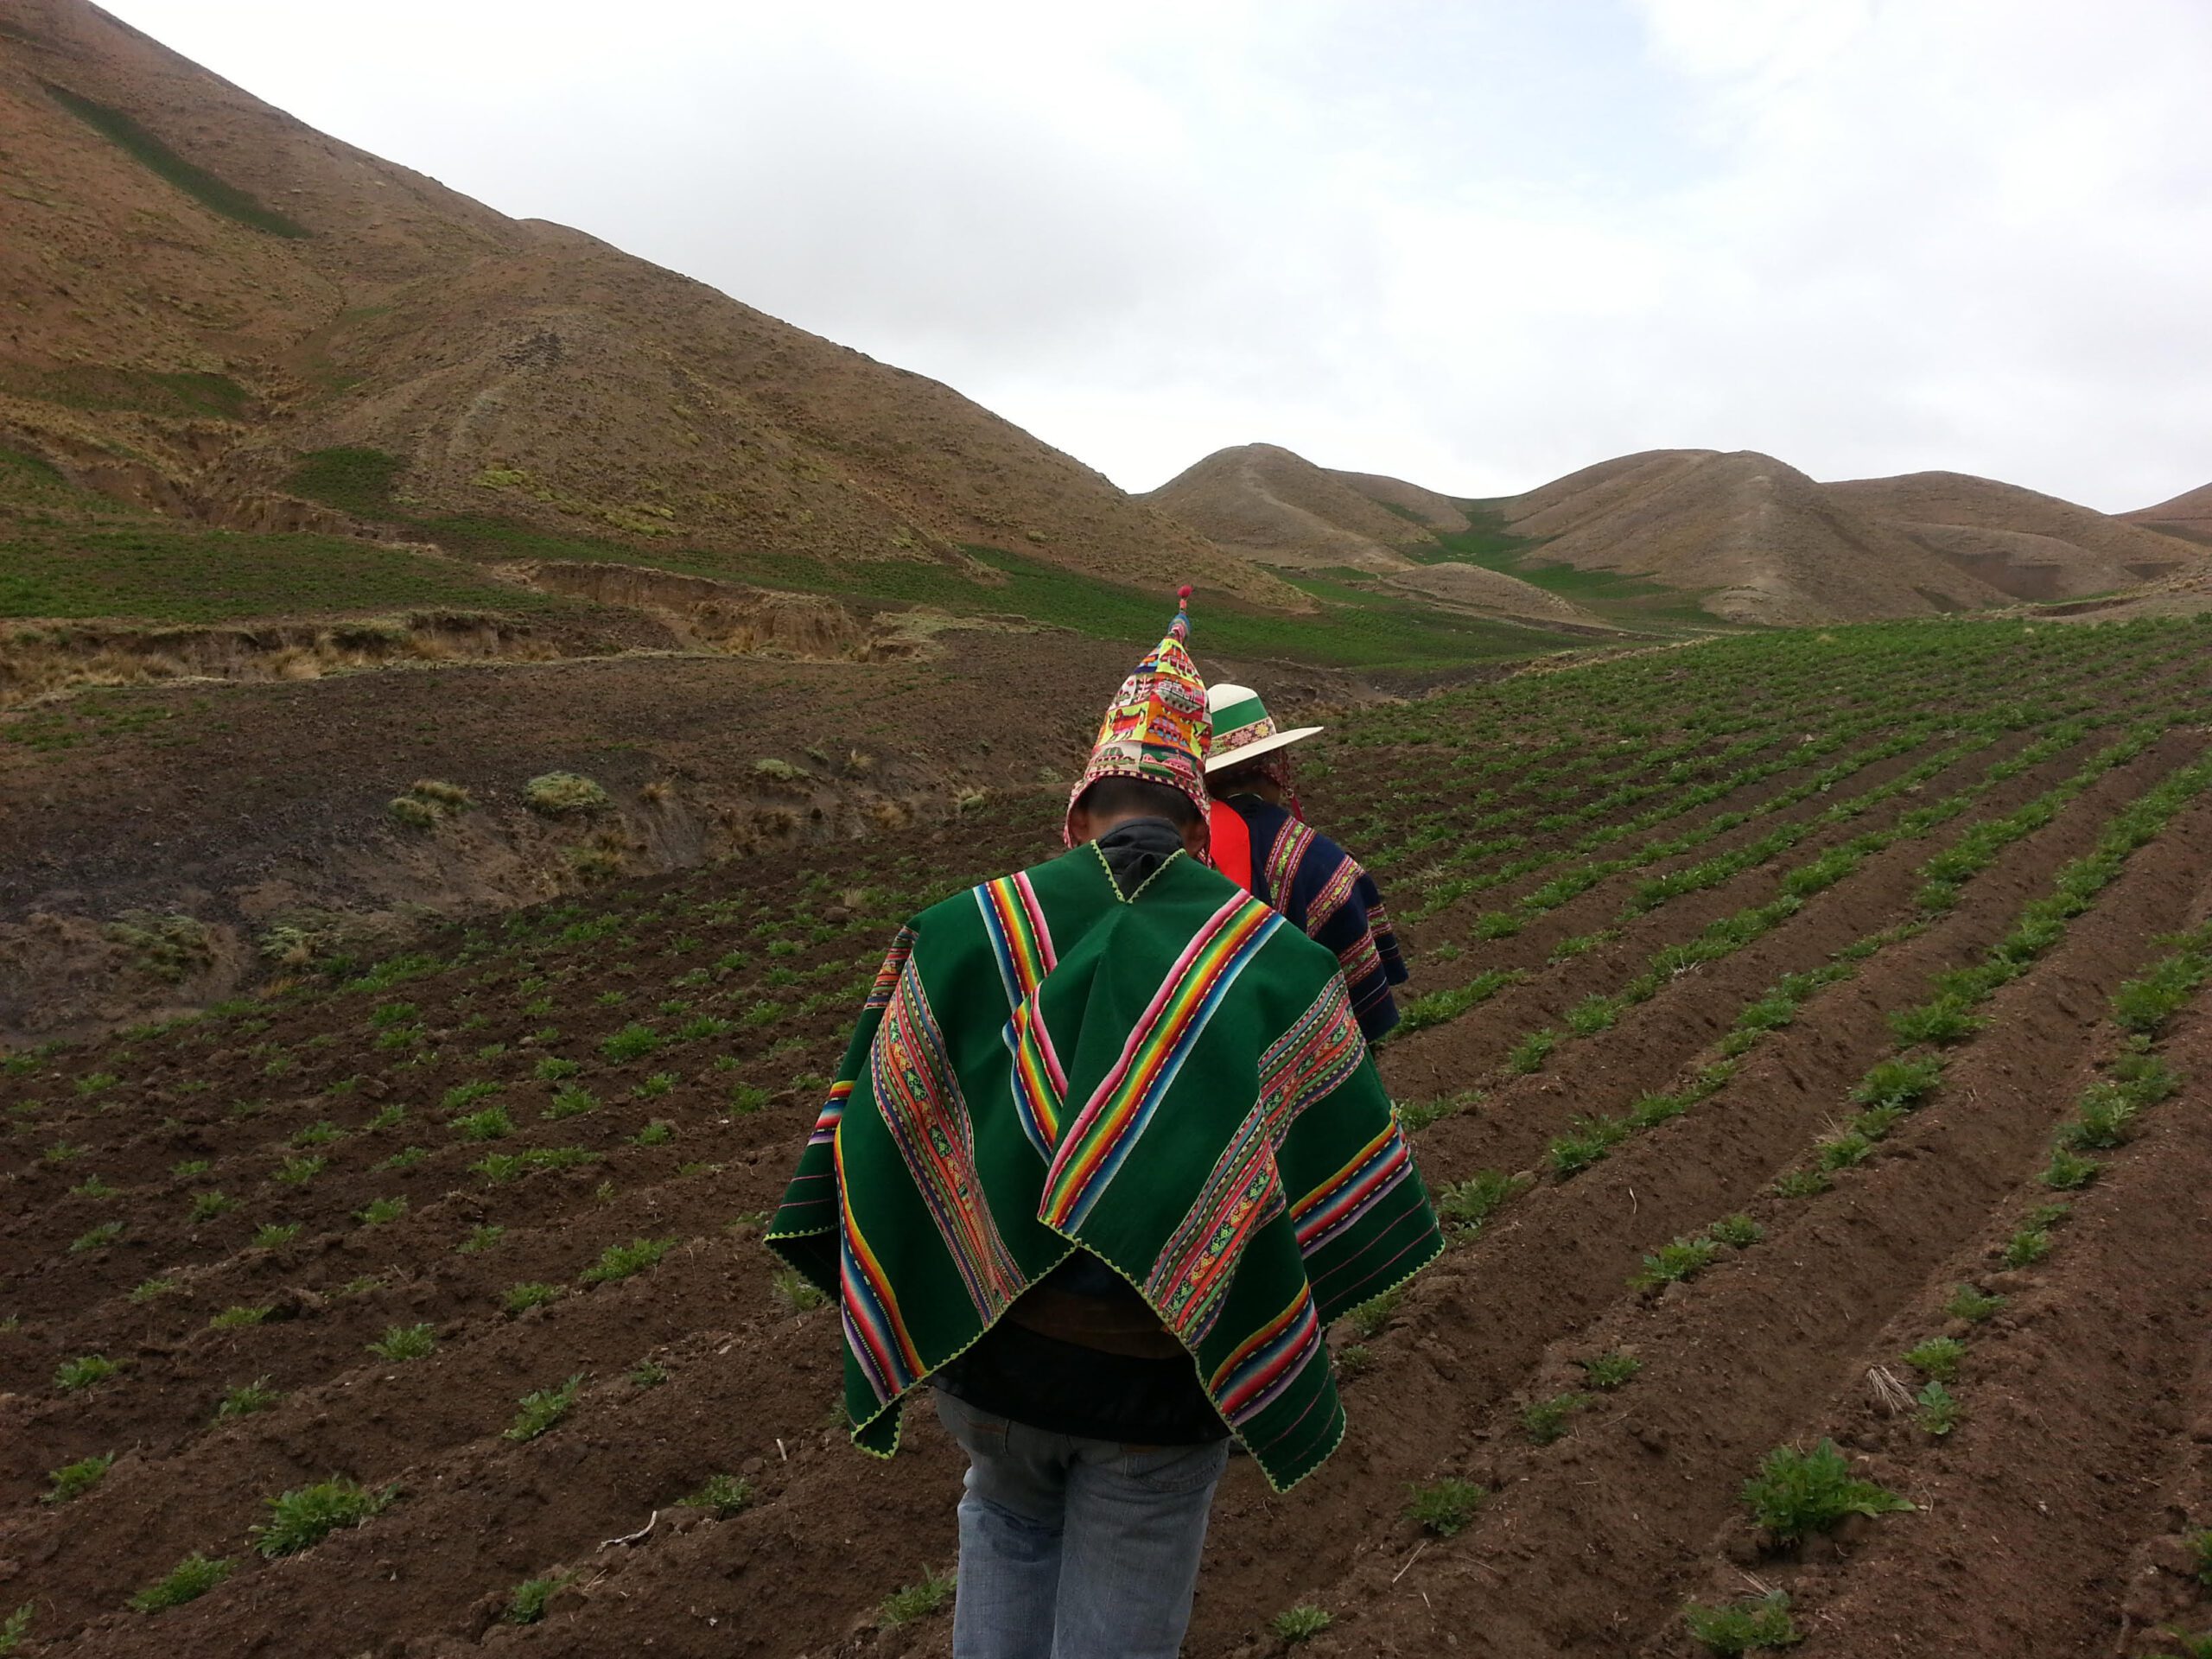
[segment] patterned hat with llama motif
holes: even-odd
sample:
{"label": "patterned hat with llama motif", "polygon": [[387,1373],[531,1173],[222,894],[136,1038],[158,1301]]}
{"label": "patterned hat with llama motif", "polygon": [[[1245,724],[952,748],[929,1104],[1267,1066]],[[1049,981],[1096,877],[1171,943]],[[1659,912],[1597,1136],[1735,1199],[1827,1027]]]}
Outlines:
{"label": "patterned hat with llama motif", "polygon": [[1072,815],[1084,791],[1102,779],[1122,777],[1168,785],[1191,799],[1203,824],[1211,806],[1205,779],[1205,764],[1211,737],[1205,684],[1185,647],[1190,627],[1188,603],[1192,590],[1186,584],[1179,589],[1179,610],[1166,635],[1122,684],[1102,721],[1086,766],[1071,794],[1064,836],[1074,845]]}

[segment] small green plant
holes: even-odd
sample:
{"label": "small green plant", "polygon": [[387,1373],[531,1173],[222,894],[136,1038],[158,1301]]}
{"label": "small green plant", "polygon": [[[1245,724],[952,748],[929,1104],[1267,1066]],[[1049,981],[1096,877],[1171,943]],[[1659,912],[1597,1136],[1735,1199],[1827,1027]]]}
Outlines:
{"label": "small green plant", "polygon": [[741,1082],[731,1084],[728,1096],[728,1108],[733,1115],[749,1115],[764,1109],[770,1102],[768,1090]]}
{"label": "small green plant", "polygon": [[568,1085],[556,1090],[542,1116],[544,1119],[555,1121],[589,1113],[597,1109],[601,1103],[590,1090],[578,1085]]}
{"label": "small green plant", "polygon": [[608,1245],[597,1262],[580,1273],[579,1281],[587,1286],[618,1281],[653,1267],[679,1242],[674,1238],[654,1240],[638,1237],[626,1245]]}
{"label": "small green plant", "polygon": [[1956,992],[1944,992],[1928,1003],[1913,1008],[1898,1010],[1888,1016],[1891,1028],[1900,1042],[1947,1044],[1960,1042],[1979,1032],[1987,1022],[1985,1017],[1973,1013],[1973,1001]]}
{"label": "small green plant", "polygon": [[1745,1249],[1759,1242],[1764,1236],[1763,1228],[1747,1215],[1738,1214],[1722,1218],[1712,1224],[1707,1230],[1708,1236],[1715,1241],[1736,1249]]}
{"label": "small green plant", "polygon": [[1709,1237],[1678,1237],[1643,1258],[1643,1268],[1628,1281],[1631,1288],[1650,1289],[1671,1283],[1688,1281],[1708,1267],[1717,1256],[1719,1247]]}
{"label": "small green plant", "polygon": [[308,1147],[328,1145],[341,1138],[340,1132],[327,1120],[323,1119],[296,1133],[291,1138],[291,1144],[300,1147]]}
{"label": "small green plant", "polygon": [[269,1178],[274,1182],[296,1186],[304,1186],[327,1167],[329,1160],[325,1156],[292,1154],[285,1157]]}
{"label": "small green plant", "polygon": [[408,1212],[409,1201],[404,1195],[377,1198],[358,1212],[358,1219],[365,1226],[382,1225],[396,1220]]}
{"label": "small green plant", "polygon": [[104,1199],[117,1196],[120,1190],[106,1182],[96,1173],[70,1189],[73,1196],[97,1199]]}
{"label": "small green plant", "polygon": [[565,1294],[565,1287],[543,1282],[524,1282],[511,1287],[500,1295],[502,1310],[512,1317],[532,1309],[548,1305]]}
{"label": "small green plant", "polygon": [[1323,1608],[1311,1604],[1300,1604],[1281,1612],[1271,1621],[1270,1629],[1276,1637],[1286,1643],[1294,1644],[1304,1642],[1328,1630],[1333,1622],[1332,1615]]}
{"label": "small green plant", "polygon": [[941,1611],[950,1600],[956,1586],[955,1575],[925,1567],[920,1581],[894,1592],[879,1605],[876,1621],[880,1628],[897,1628]]}
{"label": "small green plant", "polygon": [[2006,1268],[2018,1269],[2035,1264],[2048,1256],[2052,1247],[2052,1241],[2048,1231],[2040,1227],[2028,1227],[2015,1232],[2002,1249],[2000,1259]]}
{"label": "small green plant", "polygon": [[595,781],[575,773],[557,771],[534,777],[524,785],[524,801],[530,809],[545,816],[556,817],[591,812],[609,805],[607,791]]}
{"label": "small green plant", "polygon": [[1803,1640],[1789,1614],[1790,1599],[1785,1592],[1776,1592],[1723,1606],[1710,1606],[1693,1601],[1685,1605],[1682,1616],[1692,1637],[1713,1652],[1724,1655],[1738,1655],[1761,1649],[1773,1649],[1793,1645]]}
{"label": "small green plant", "polygon": [[2133,1122],[2140,1109],[2140,1098],[2135,1087],[2101,1080],[2086,1090],[2078,1105],[2076,1119],[2061,1128],[2058,1138],[2061,1147],[2080,1151],[2113,1149],[2123,1144],[2132,1133]]}
{"label": "small green plant", "polygon": [[1847,1128],[1821,1139],[1816,1144],[1816,1163],[1822,1171],[1831,1172],[1855,1166],[1865,1161],[1872,1153],[1874,1142],[1857,1128]]}
{"label": "small green plant", "polygon": [[227,1389],[218,1404],[214,1415],[217,1421],[227,1421],[270,1409],[283,1400],[282,1393],[270,1387],[270,1378],[264,1376]]}
{"label": "small green plant", "polygon": [[249,1242],[253,1248],[276,1249],[296,1239],[302,1229],[300,1223],[268,1223],[258,1226]]}
{"label": "small green plant", "polygon": [[367,1351],[381,1360],[397,1363],[424,1358],[435,1352],[437,1346],[434,1326],[426,1322],[410,1325],[392,1325],[383,1337],[367,1344]]}
{"label": "small green plant", "polygon": [[1916,1396],[1918,1409],[1916,1421],[1923,1431],[1938,1437],[1949,1433],[1963,1417],[1963,1409],[1942,1381],[1930,1379]]}
{"label": "small green plant", "polygon": [[1494,1212],[1527,1187],[1528,1182],[1494,1170],[1483,1170],[1465,1179],[1440,1188],[1435,1195],[1436,1214],[1446,1227],[1468,1234],[1477,1231]]}
{"label": "small green plant", "polygon": [[373,1169],[380,1173],[399,1173],[412,1169],[431,1156],[429,1148],[416,1145],[411,1145],[402,1148],[374,1165]]}
{"label": "small green plant", "polygon": [[1633,1380],[1641,1371],[1642,1362],[1623,1352],[1613,1351],[1577,1362],[1590,1386],[1603,1391],[1616,1389]]}
{"label": "small green plant", "polygon": [[92,1455],[48,1471],[49,1490],[41,1497],[44,1503],[54,1505],[68,1503],[91,1491],[102,1481],[114,1461],[115,1453]]}
{"label": "small green plant", "polygon": [[795,1268],[785,1268],[778,1271],[772,1279],[771,1287],[775,1298],[793,1313],[803,1313],[823,1306],[827,1300],[824,1293]]}
{"label": "small green plant", "polygon": [[639,1098],[656,1098],[671,1092],[678,1081],[677,1073],[664,1071],[652,1074],[632,1089],[632,1096]]}
{"label": "small green plant", "polygon": [[114,1377],[122,1369],[121,1364],[102,1355],[91,1354],[67,1360],[56,1368],[54,1384],[59,1391],[65,1393],[79,1392]]}
{"label": "small green plant", "polygon": [[0,1620],[0,1659],[15,1654],[29,1631],[33,1618],[35,1604],[26,1603],[16,1609],[3,1620]]}
{"label": "small green plant", "polygon": [[476,1079],[454,1085],[444,1092],[441,1101],[441,1109],[449,1112],[459,1112],[500,1092],[503,1086],[494,1081]]}
{"label": "small green plant", "polygon": [[195,1179],[207,1173],[212,1166],[210,1160],[204,1159],[196,1159],[179,1161],[172,1166],[170,1173],[173,1177],[179,1179]]}
{"label": "small green plant", "polygon": [[753,1491],[749,1483],[740,1478],[726,1474],[717,1474],[709,1478],[699,1490],[678,1501],[681,1506],[703,1509],[718,1519],[725,1519],[740,1512],[750,1504],[753,1497]]}
{"label": "small green plant", "polygon": [[1558,1043],[1556,1033],[1548,1029],[1541,1029],[1529,1033],[1510,1051],[1505,1062],[1506,1069],[1518,1075],[1529,1075],[1541,1070]]}
{"label": "small green plant", "polygon": [[128,1606],[136,1612],[149,1614],[191,1602],[220,1585],[231,1573],[234,1564],[228,1559],[211,1558],[197,1552],[185,1558],[161,1579],[129,1599]]}
{"label": "small green plant", "polygon": [[238,1207],[238,1202],[227,1197],[220,1192],[211,1190],[194,1194],[188,1217],[192,1223],[197,1224],[213,1220]]}
{"label": "small green plant", "polygon": [[1910,1109],[1919,1104],[1941,1084],[1945,1062],[1938,1054],[1911,1059],[1885,1059],[1872,1067],[1852,1092],[1851,1099],[1863,1106]]}
{"label": "small green plant", "polygon": [[1956,1379],[1958,1369],[1967,1354],[1966,1344],[1954,1338],[1937,1337],[1921,1343],[1903,1355],[1904,1362],[1933,1380],[1948,1382]]}
{"label": "small green plant", "polygon": [[2004,1304],[2005,1299],[2003,1295],[1984,1294],[1976,1287],[1962,1284],[1955,1287],[1943,1310],[1948,1316],[1971,1323],[1980,1323],[1988,1319]]}
{"label": "small green plant", "polygon": [[1469,1523],[1490,1495],[1486,1488],[1476,1483],[1458,1478],[1446,1478],[1427,1484],[1414,1485],[1405,1510],[1406,1517],[1424,1530],[1441,1538],[1453,1536]]}
{"label": "small green plant", "polygon": [[2183,1541],[2191,1559],[2195,1573],[2200,1583],[2212,1588],[2212,1529],[2203,1529],[2189,1535]]}
{"label": "small green plant", "polygon": [[619,1063],[643,1058],[656,1052],[664,1045],[665,1039],[650,1027],[632,1021],[603,1039],[600,1046],[602,1056],[610,1061]]}
{"label": "small green plant", "polygon": [[2056,1191],[2076,1191],[2088,1185],[2101,1172],[2102,1165],[2099,1160],[2061,1146],[2054,1148],[2050,1163],[2040,1178],[2044,1185]]}
{"label": "small green plant", "polygon": [[575,1403],[583,1381],[582,1374],[576,1373],[555,1388],[530,1391],[520,1399],[514,1420],[503,1433],[503,1439],[525,1443],[543,1435],[564,1420]]}
{"label": "small green plant", "polygon": [[1371,1368],[1374,1357],[1372,1350],[1363,1344],[1350,1344],[1338,1351],[1333,1357],[1337,1376],[1339,1382],[1348,1382],[1363,1374]]}
{"label": "small green plant", "polygon": [[448,1128],[464,1140],[482,1141],[505,1138],[512,1134],[515,1127],[505,1105],[495,1104],[474,1112],[459,1116],[448,1120]]}
{"label": "small green plant", "polygon": [[664,1384],[669,1379],[670,1374],[665,1367],[655,1362],[646,1361],[640,1363],[626,1374],[626,1380],[639,1389],[655,1388]]}
{"label": "small green plant", "polygon": [[334,1531],[360,1525],[395,1501],[399,1493],[396,1486],[372,1491],[344,1476],[334,1476],[326,1481],[292,1490],[264,1501],[270,1516],[249,1529],[249,1537],[264,1557],[274,1559],[306,1551]]}
{"label": "small green plant", "polygon": [[533,1067],[533,1075],[538,1081],[560,1082],[577,1076],[582,1070],[580,1064],[575,1060],[550,1055],[540,1057]]}
{"label": "small green plant", "polygon": [[674,1125],[661,1120],[656,1120],[650,1122],[630,1138],[632,1144],[641,1147],[652,1147],[666,1144],[675,1137]]}
{"label": "small green plant", "polygon": [[73,1241],[67,1248],[69,1255],[76,1255],[106,1248],[119,1240],[125,1230],[125,1224],[120,1220],[110,1220],[95,1225]]}
{"label": "small green plant", "polygon": [[1593,1395],[1568,1391],[1528,1405],[1519,1414],[1522,1427],[1532,1443],[1541,1446],[1552,1444],[1565,1435],[1570,1418],[1596,1403]]}
{"label": "small green plant", "polygon": [[474,1254],[496,1246],[504,1237],[505,1228],[499,1224],[479,1224],[455,1248],[458,1254]]}
{"label": "small green plant", "polygon": [[1808,1198],[1827,1191],[1834,1185],[1831,1178],[1825,1171],[1816,1168],[1803,1168],[1787,1172],[1772,1182],[1770,1190],[1777,1196],[1788,1198]]}
{"label": "small green plant", "polygon": [[128,1300],[135,1305],[143,1305],[165,1295],[178,1294],[182,1290],[180,1282],[172,1277],[158,1276],[143,1281],[128,1294]]}
{"label": "small green plant", "polygon": [[1347,1325],[1355,1336],[1363,1341],[1371,1341],[1381,1334],[1404,1300],[1406,1287],[1402,1284],[1350,1309],[1344,1317]]}
{"label": "small green plant", "polygon": [[519,1625],[533,1624],[542,1621],[554,1596],[573,1580],[574,1573],[558,1573],[525,1580],[515,1586],[501,1615],[505,1623]]}
{"label": "small green plant", "polygon": [[208,1328],[215,1330],[238,1329],[255,1326],[265,1322],[274,1310],[271,1306],[233,1305],[213,1314],[208,1320]]}
{"label": "small green plant", "polygon": [[1745,1483],[1741,1494],[1754,1522],[1779,1540],[1795,1540],[1808,1533],[1827,1531],[1852,1515],[1874,1516],[1913,1509],[1910,1502],[1872,1482],[1852,1476],[1848,1462],[1833,1440],[1824,1439],[1808,1452],[1788,1446],[1777,1447],[1764,1459],[1758,1473]]}
{"label": "small green plant", "polygon": [[2180,1651],[2181,1659],[2212,1659],[2212,1630],[2193,1635],[2177,1627],[2168,1626],[2161,1629],[2160,1634],[2176,1643]]}

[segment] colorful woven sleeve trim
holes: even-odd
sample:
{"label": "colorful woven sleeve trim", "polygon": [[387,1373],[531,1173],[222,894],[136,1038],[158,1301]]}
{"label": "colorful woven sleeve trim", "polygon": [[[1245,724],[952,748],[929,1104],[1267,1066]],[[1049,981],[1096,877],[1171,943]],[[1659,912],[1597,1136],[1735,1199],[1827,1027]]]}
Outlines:
{"label": "colorful woven sleeve trim", "polygon": [[[858,1363],[880,1408],[887,1406],[919,1381],[926,1368],[900,1313],[890,1276],[866,1240],[849,1201],[841,1203],[839,1302],[848,1351]],[[841,1151],[835,1157],[841,1197],[847,1190],[843,1179],[843,1162]]]}
{"label": "colorful woven sleeve trim", "polygon": [[1109,1071],[1073,1121],[1056,1151],[1039,1217],[1047,1225],[1066,1232],[1079,1227],[1141,1135],[1193,1046],[1232,985],[1283,919],[1279,914],[1238,892],[1215,912],[1177,958],[1122,1046],[1118,1064]]}
{"label": "colorful woven sleeve trim", "polygon": [[868,1060],[874,1105],[882,1117],[979,1315],[988,1325],[1027,1287],[1026,1276],[1005,1243],[991,1213],[976,1161],[974,1130],[962,1090],[918,972],[911,962],[902,972],[882,1017]]}

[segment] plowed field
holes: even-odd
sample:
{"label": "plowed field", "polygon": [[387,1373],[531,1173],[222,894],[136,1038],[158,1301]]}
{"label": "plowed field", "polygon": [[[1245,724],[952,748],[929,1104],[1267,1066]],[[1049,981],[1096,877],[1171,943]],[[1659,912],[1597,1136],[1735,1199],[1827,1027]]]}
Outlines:
{"label": "plowed field", "polygon": [[[1189,1652],[1690,1656],[1798,1642],[1808,1656],[2165,1655],[2212,1620],[2212,627],[2178,622],[2068,630],[1960,622],[1731,639],[1449,692],[1343,724],[1310,771],[1311,814],[1372,865],[1416,969],[1407,1027],[1378,1055],[1456,1241],[1440,1265],[1331,1333],[1353,1419],[1344,1449],[1309,1483],[1278,1497],[1241,1461],[1222,1488]],[[1051,850],[1059,795],[1040,786],[928,832],[720,866],[432,937],[416,954],[105,1043],[0,1061],[0,1618],[20,1606],[20,1651],[117,1655],[944,1655],[957,1461],[925,1412],[890,1466],[850,1451],[836,1413],[836,1329],[757,1242],[890,931],[923,903]],[[353,1524],[286,1533],[270,1500],[340,1478],[360,1484]]]}

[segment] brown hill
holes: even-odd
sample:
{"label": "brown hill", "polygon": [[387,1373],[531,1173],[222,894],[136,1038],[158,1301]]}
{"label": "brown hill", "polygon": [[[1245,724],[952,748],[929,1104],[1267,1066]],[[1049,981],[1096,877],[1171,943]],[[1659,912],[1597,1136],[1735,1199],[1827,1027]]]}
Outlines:
{"label": "brown hill", "polygon": [[1586,626],[1598,620],[1573,603],[1509,575],[1444,558],[1435,531],[1465,531],[1471,521],[1452,499],[1392,477],[1326,470],[1279,446],[1260,443],[1216,451],[1142,499],[1224,548],[1265,564],[1307,569],[1351,567],[1453,610]]}
{"label": "brown hill", "polygon": [[0,442],[31,452],[78,480],[203,522],[292,529],[331,517],[286,497],[299,456],[344,445],[395,457],[391,484],[411,513],[479,515],[651,550],[958,561],[961,543],[995,545],[1134,583],[1187,580],[1300,610],[1305,598],[944,386],[819,339],[573,230],[509,219],[419,175],[333,140],[182,59],[82,0],[0,0],[0,130],[7,132],[8,227],[0,249]]}
{"label": "brown hill", "polygon": [[2212,484],[2207,484],[2152,506],[2135,510],[2119,515],[2120,518],[2156,531],[2197,541],[2212,543]]}
{"label": "brown hill", "polygon": [[2043,601],[2069,600],[2123,588],[2175,572],[2196,558],[2168,537],[2064,500],[1993,480],[1943,471],[1831,483],[1827,492],[1853,508],[1909,533],[1956,564],[2015,597]]}
{"label": "brown hill", "polygon": [[1897,529],[1857,512],[1798,470],[1756,452],[1650,451],[1604,461],[1494,505],[1514,532],[1543,541],[1535,557],[1644,577],[1701,595],[1705,608],[1725,618],[1774,624],[1813,624],[1912,615],[2003,603],[2006,595]]}
{"label": "brown hill", "polygon": [[1435,538],[1421,523],[1393,512],[1337,475],[1277,445],[1257,443],[1216,451],[1141,499],[1220,545],[1264,563],[1290,567],[1353,566],[1380,570],[1402,569],[1407,563],[1398,550],[1410,546],[1433,547]]}

